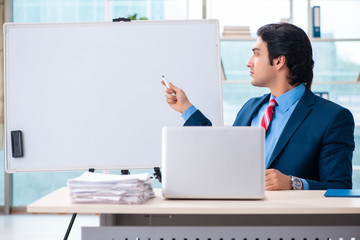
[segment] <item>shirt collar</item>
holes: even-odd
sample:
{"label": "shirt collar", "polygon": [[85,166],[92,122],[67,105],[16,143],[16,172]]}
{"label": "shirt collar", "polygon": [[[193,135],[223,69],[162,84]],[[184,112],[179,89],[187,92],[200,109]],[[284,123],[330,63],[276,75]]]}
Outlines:
{"label": "shirt collar", "polygon": [[305,91],[305,86],[303,83],[301,84],[287,92],[277,97],[276,98],[274,97],[271,93],[270,99],[275,99],[278,105],[278,106],[282,112],[285,112],[302,97]]}

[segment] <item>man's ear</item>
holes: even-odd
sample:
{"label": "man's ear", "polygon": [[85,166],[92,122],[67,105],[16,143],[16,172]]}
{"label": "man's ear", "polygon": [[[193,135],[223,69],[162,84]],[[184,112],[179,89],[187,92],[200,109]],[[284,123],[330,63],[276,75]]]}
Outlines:
{"label": "man's ear", "polygon": [[275,63],[275,66],[279,69],[280,69],[285,66],[286,66],[286,57],[284,55],[280,55],[278,58],[274,59]]}

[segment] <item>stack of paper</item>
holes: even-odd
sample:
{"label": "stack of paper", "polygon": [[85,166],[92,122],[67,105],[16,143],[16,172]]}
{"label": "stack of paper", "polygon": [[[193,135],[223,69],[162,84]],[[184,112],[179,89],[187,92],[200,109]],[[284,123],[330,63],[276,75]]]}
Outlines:
{"label": "stack of paper", "polygon": [[70,189],[71,201],[75,203],[108,203],[131,204],[141,204],[145,202],[149,199],[155,196],[151,185],[152,181],[150,174],[146,173],[144,174],[122,175],[107,174],[87,172],[78,177],[67,181],[67,185]]}

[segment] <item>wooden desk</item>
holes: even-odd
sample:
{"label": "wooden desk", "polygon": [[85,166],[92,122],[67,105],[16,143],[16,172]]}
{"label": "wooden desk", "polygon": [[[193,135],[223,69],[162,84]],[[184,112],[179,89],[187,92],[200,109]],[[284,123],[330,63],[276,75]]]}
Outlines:
{"label": "wooden desk", "polygon": [[[70,200],[68,188],[64,187],[38,200],[27,207],[28,212],[37,213],[100,213],[100,225],[104,227],[120,226],[121,232],[133,231],[137,234],[142,231],[149,233],[151,229],[156,232],[165,232],[164,228],[159,231],[158,227],[180,227],[181,231],[191,231],[187,229],[181,229],[181,227],[197,227],[197,233],[204,227],[214,226],[219,227],[219,231],[232,232],[232,229],[220,230],[221,227],[238,227],[234,230],[243,232],[253,227],[258,227],[265,234],[269,234],[269,228],[277,234],[284,230],[293,234],[297,231],[299,235],[309,232],[314,227],[325,234],[330,234],[331,231],[341,234],[341,238],[345,240],[344,236],[351,236],[351,240],[360,239],[360,198],[327,198],[323,196],[325,191],[267,191],[263,200],[169,200],[162,197],[160,189],[155,189],[156,197],[141,205],[95,204],[72,204]],[[118,236],[119,228],[100,228],[96,232],[102,231],[101,235],[115,230],[112,234]],[[101,239],[99,238],[88,238],[95,236],[94,229],[88,228],[86,239]],[[168,233],[174,234],[175,230],[167,228]],[[146,230],[133,227],[135,226],[147,227]],[[208,233],[209,229],[203,229],[204,233]],[[333,237],[335,235],[326,235],[326,238]],[[313,236],[319,236],[317,232]],[[126,231],[122,227],[126,226]]]}
{"label": "wooden desk", "polygon": [[224,214],[228,215],[251,214],[343,214],[349,214],[360,215],[360,198],[324,198],[325,191],[267,191],[263,200],[172,200],[164,199],[161,194],[161,189],[155,189],[156,198],[149,200],[146,204],[140,205],[99,204],[73,204],[70,200],[68,188],[64,187],[34,202],[27,207],[27,212],[40,213],[78,213],[141,214]]}

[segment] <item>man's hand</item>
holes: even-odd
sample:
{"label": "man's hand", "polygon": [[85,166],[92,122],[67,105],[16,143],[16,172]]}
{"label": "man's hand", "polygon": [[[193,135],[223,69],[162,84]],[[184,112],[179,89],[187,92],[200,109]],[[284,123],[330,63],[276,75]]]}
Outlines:
{"label": "man's hand", "polygon": [[290,190],[292,189],[291,182],[291,177],[286,175],[275,169],[266,169],[265,172],[265,190]]}
{"label": "man's hand", "polygon": [[[165,93],[167,103],[176,111],[181,113],[181,114],[185,111],[192,105],[188,99],[184,91],[178,88],[171,83],[169,83],[170,88],[166,88],[165,91],[166,95]],[[165,86],[166,86],[163,80],[161,83]],[[173,93],[176,95],[175,96],[171,94]]]}

